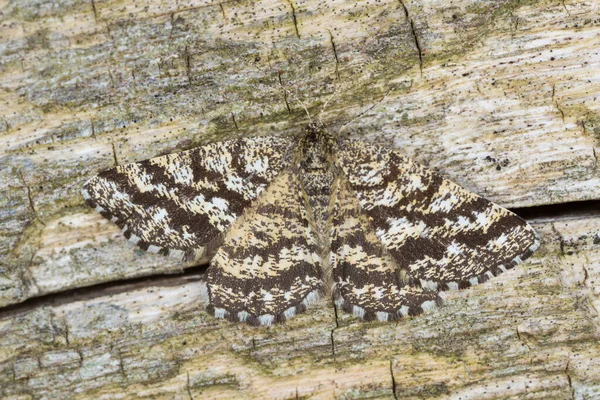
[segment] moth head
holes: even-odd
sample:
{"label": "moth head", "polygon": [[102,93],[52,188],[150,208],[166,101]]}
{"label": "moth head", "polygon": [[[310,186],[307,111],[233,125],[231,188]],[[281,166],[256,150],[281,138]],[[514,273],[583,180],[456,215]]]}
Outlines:
{"label": "moth head", "polygon": [[308,124],[303,136],[300,140],[301,162],[304,168],[309,169],[323,169],[328,162],[331,156],[333,145],[333,138],[321,121]]}
{"label": "moth head", "polygon": [[315,121],[312,121],[307,125],[305,133],[307,137],[308,136],[312,135],[315,136],[322,135],[327,133],[327,130],[324,124],[319,120]]}

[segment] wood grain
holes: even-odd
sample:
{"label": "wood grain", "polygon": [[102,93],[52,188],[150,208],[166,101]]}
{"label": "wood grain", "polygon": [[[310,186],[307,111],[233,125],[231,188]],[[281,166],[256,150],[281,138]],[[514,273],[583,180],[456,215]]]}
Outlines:
{"label": "wood grain", "polygon": [[[86,207],[80,193],[83,182],[103,169],[232,137],[295,134],[309,122],[302,104],[333,131],[395,147],[461,185],[509,208],[599,199],[600,185],[597,156],[600,136],[600,25],[598,0],[403,1],[201,1],[59,0],[51,2],[0,0],[0,306],[6,306],[0,319],[0,395],[11,398],[92,397],[234,397],[395,397],[409,397],[502,398],[600,398],[598,336],[599,217],[560,218],[536,222],[546,244],[527,265],[470,291],[448,294],[448,306],[431,314],[394,325],[360,324],[324,304],[285,325],[263,330],[213,321],[202,310],[201,275],[172,276],[127,284],[121,280],[182,271],[187,265],[138,251],[122,237],[117,228]],[[89,286],[90,294],[72,298],[62,292]]]}

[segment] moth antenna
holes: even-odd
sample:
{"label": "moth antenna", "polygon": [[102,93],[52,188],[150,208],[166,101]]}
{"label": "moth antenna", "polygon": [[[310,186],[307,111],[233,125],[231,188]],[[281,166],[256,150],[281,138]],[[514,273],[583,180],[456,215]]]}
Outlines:
{"label": "moth antenna", "polygon": [[366,109],[361,112],[353,118],[344,124],[340,128],[337,133],[339,133],[348,125],[364,115],[365,114],[383,102],[394,89],[395,88],[390,88],[380,100]]}
{"label": "moth antenna", "polygon": [[339,93],[338,89],[338,85],[334,85],[334,89],[333,92],[327,99],[323,105],[319,114],[318,115],[317,120],[321,122],[321,117],[330,101]]}
{"label": "moth antenna", "polygon": [[284,88],[284,89],[293,99],[299,103],[306,113],[308,117],[309,123],[313,124],[311,123],[313,122],[310,114],[305,104],[292,92]]}

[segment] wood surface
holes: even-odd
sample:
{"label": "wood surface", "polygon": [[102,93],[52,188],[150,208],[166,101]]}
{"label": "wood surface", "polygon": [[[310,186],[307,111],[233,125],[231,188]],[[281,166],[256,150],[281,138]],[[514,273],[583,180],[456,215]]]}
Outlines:
{"label": "wood surface", "polygon": [[[580,201],[600,199],[598,160],[600,127],[600,1],[301,1],[16,1],[0,0],[0,307],[0,397],[13,398],[304,398],[600,398],[599,310],[600,306],[600,213],[579,211]],[[85,205],[79,189],[88,178],[107,168],[232,137],[297,134],[309,121],[302,104],[333,131],[397,148],[467,188],[509,208],[562,204],[559,212],[531,220],[543,239],[541,250],[521,266],[482,285],[464,291],[444,293],[446,305],[425,315],[393,324],[361,323],[324,301],[286,324],[262,329],[215,320],[204,312],[203,268],[144,253],[126,241],[118,229]]]}

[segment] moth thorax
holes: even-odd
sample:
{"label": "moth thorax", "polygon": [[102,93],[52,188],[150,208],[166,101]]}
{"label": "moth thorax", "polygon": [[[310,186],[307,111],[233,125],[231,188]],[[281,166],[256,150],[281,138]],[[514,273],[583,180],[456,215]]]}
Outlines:
{"label": "moth thorax", "polygon": [[328,206],[332,191],[334,176],[332,165],[332,159],[333,139],[323,127],[311,124],[308,128],[305,137],[301,140],[300,177],[301,182],[308,198],[312,216],[317,226],[317,232],[326,232],[325,225],[328,218]]}
{"label": "moth thorax", "polygon": [[333,140],[331,136],[322,125],[310,124],[307,128],[306,134],[301,140],[300,144],[301,148],[301,157],[300,164],[301,168],[307,171],[316,170],[326,170],[330,167],[333,143]]}

